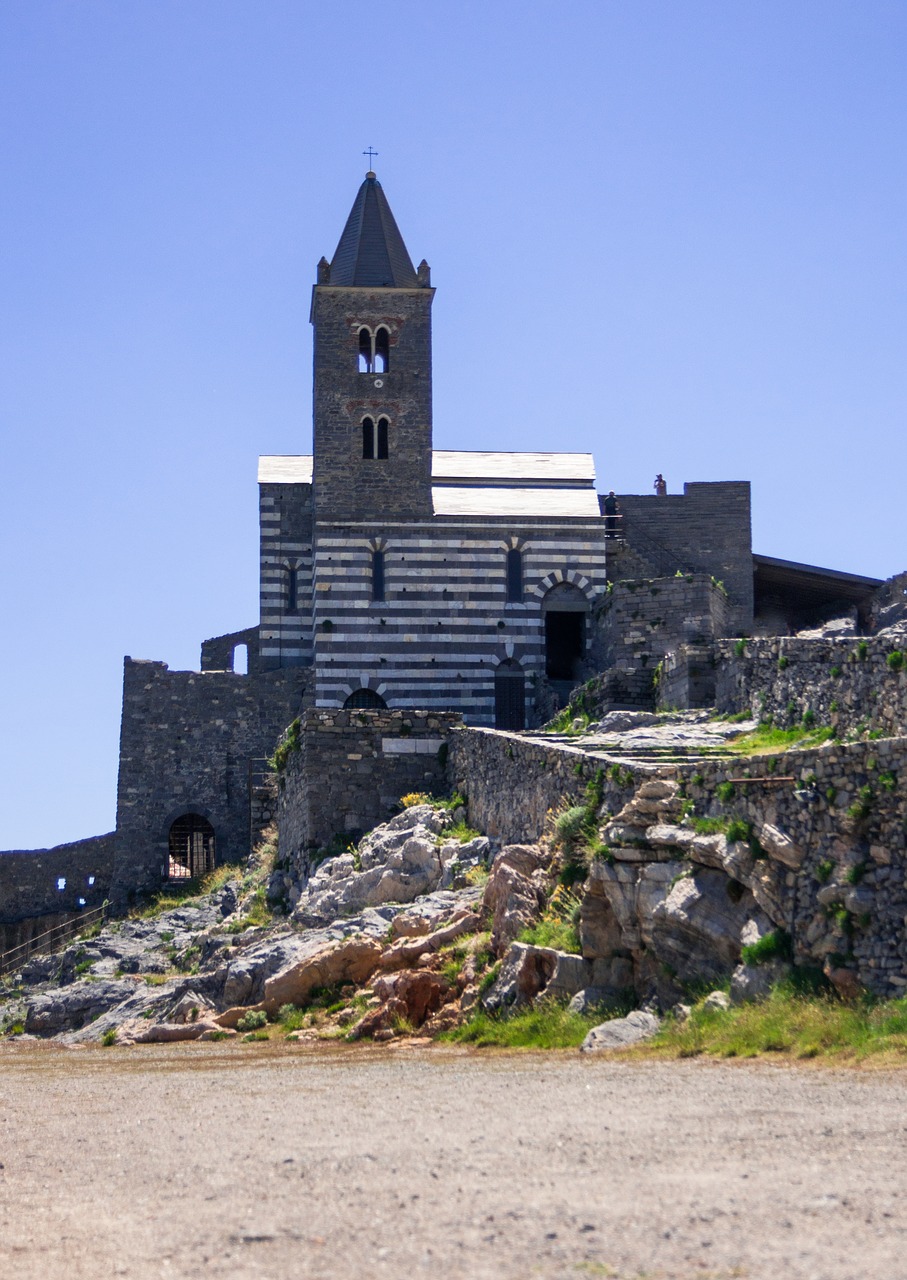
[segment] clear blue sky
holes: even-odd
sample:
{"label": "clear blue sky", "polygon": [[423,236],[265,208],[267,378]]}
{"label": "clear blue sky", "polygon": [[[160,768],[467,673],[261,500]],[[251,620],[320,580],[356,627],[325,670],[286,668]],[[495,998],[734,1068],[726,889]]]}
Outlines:
{"label": "clear blue sky", "polygon": [[438,447],[594,450],[601,488],[648,492],[657,469],[675,490],[686,480],[752,479],[757,551],[884,577],[907,566],[905,534],[907,4],[902,0],[707,0],[603,0],[350,4],[277,0],[4,0],[0,8],[0,414],[3,703],[0,742],[0,847],[40,846],[113,827],[122,654],[197,667],[199,640],[257,621],[256,455],[310,450],[310,291],[318,257],[332,254],[373,145],[377,170],[414,259],[431,263],[435,296],[435,440]]}

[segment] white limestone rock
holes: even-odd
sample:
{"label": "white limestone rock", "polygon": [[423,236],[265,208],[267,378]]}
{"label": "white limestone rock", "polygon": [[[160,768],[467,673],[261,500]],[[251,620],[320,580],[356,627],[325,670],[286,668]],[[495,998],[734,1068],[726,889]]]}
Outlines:
{"label": "white limestone rock", "polygon": [[581,1052],[592,1053],[625,1048],[652,1038],[657,1033],[661,1024],[659,1018],[652,1013],[642,1010],[635,1010],[623,1018],[616,1018],[606,1022],[590,1030],[581,1046]]}
{"label": "white limestone rock", "polygon": [[311,877],[293,913],[293,918],[310,925],[329,921],[386,903],[406,903],[437,888],[442,880],[443,866],[437,838],[448,824],[448,815],[424,804],[407,809],[366,836],[354,854],[348,853],[329,859]]}

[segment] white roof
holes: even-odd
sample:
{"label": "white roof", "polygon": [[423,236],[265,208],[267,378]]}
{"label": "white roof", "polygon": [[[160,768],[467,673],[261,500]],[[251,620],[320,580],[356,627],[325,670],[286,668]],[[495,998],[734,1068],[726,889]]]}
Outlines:
{"label": "white roof", "polygon": [[266,455],[259,458],[258,483],[283,483],[312,484],[313,460],[312,455]]}
{"label": "white roof", "polygon": [[467,486],[440,485],[432,488],[434,514],[439,516],[530,517],[563,517],[601,519],[597,494],[590,488],[565,487]]}
{"label": "white roof", "polygon": [[[587,453],[529,453],[433,451],[433,513],[443,516],[585,518],[600,519],[599,501],[594,488],[595,476],[593,456]],[[312,455],[270,455],[259,458],[258,483],[311,484],[313,471]]]}
{"label": "white roof", "polygon": [[589,453],[543,452],[496,452],[444,451],[434,450],[433,454],[432,475],[435,483],[452,481],[480,483],[495,482],[499,484],[511,482],[552,484],[556,482],[578,484],[590,487],[594,485],[595,473],[593,456]]}

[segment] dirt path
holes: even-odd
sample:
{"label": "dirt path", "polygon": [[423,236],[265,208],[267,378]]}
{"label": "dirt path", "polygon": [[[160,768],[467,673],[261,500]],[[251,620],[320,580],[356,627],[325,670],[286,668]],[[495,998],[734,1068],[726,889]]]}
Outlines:
{"label": "dirt path", "polygon": [[441,1049],[302,1049],[253,1044],[74,1050],[16,1045],[0,1052],[0,1272],[4,1280],[106,1277],[370,1277],[493,1278],[617,1276],[826,1279],[907,1276],[907,1075],[698,1063],[644,1064],[584,1059],[571,1055],[486,1055]]}

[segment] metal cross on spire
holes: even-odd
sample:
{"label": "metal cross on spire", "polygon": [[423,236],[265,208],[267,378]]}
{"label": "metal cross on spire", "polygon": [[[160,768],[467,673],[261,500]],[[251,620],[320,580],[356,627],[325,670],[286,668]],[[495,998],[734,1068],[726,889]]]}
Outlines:
{"label": "metal cross on spire", "polygon": [[372,161],[373,157],[378,155],[379,153],[373,150],[370,146],[367,150],[363,151],[362,155],[367,155],[369,158],[369,169],[371,172],[373,168]]}

